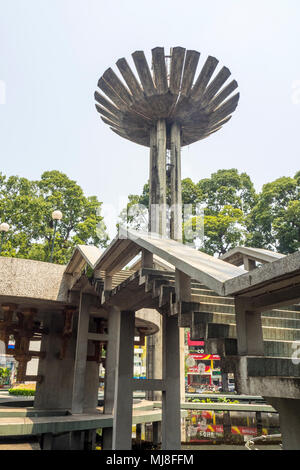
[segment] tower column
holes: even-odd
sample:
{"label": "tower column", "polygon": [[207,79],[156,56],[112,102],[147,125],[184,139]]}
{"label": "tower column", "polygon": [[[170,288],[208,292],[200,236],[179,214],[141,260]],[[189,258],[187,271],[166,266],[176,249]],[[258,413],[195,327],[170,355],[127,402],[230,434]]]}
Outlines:
{"label": "tower column", "polygon": [[[113,414],[114,408],[116,374],[118,347],[118,343],[120,336],[120,310],[114,306],[109,310],[108,317],[108,335],[109,335],[106,353],[105,368],[104,397],[104,405],[103,410],[104,414]],[[102,446],[103,450],[112,450],[112,441],[113,427],[110,428],[104,428],[102,431]]]}
{"label": "tower column", "polygon": [[165,237],[166,233],[166,123],[164,119],[159,119],[157,122],[156,127],[151,130],[150,137],[150,178],[149,185],[150,183],[149,194],[149,228],[150,232],[157,233]]}
{"label": "tower column", "polygon": [[181,139],[180,135],[181,131],[180,127],[175,121],[171,127],[171,170],[170,181],[171,203],[171,238],[177,241],[182,242],[182,200],[181,177]]}
{"label": "tower column", "polygon": [[[181,174],[181,129],[178,123],[172,122],[170,137],[171,145],[171,156],[170,185],[171,207],[170,230],[170,238],[182,243],[182,197]],[[185,359],[184,328],[179,328],[180,354],[180,393],[181,401],[185,402]]]}
{"label": "tower column", "polygon": [[132,442],[132,428],[133,374],[134,346],[135,318],[135,311],[122,311],[118,313],[119,323],[117,341],[116,369],[115,382],[114,405],[113,425],[112,446],[112,450],[131,450]]}
{"label": "tower column", "polygon": [[[86,388],[85,387],[87,364],[88,342],[88,338],[90,315],[90,307],[93,301],[93,297],[87,294],[81,292],[80,297],[80,301],[77,332],[76,351],[74,369],[73,394],[72,399],[72,413],[76,414],[83,412]],[[98,375],[98,381],[99,379],[99,373]]]}
{"label": "tower column", "polygon": [[163,377],[165,388],[162,394],[162,450],[177,450],[181,448],[181,435],[180,402],[180,340],[179,335],[180,329],[178,326],[178,319],[164,314],[163,321]]}

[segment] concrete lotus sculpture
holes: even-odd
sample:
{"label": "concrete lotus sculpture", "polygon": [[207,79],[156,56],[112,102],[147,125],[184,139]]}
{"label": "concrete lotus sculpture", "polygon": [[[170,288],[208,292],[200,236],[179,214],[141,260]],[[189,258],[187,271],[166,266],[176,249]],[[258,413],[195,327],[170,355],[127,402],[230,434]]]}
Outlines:
{"label": "concrete lotus sculpture", "polygon": [[213,76],[218,64],[218,59],[209,55],[195,80],[200,53],[196,51],[178,47],[172,48],[169,56],[165,56],[164,47],[157,47],[152,50],[152,74],[143,51],[137,51],[132,54],[138,77],[136,77],[125,58],[119,59],[116,64],[124,80],[123,82],[111,68],[107,69],[97,83],[102,93],[95,91],[96,108],[102,119],[117,134],[129,140],[145,146],[150,147],[150,135],[158,120],[164,119],[167,130],[166,134],[167,138],[166,144],[167,148],[171,148],[169,128],[175,123],[179,126],[181,134],[181,146],[185,146],[204,138],[215,132],[228,122],[238,103],[239,93],[232,94],[238,85],[234,79],[225,85],[231,74],[227,67],[223,67]]}

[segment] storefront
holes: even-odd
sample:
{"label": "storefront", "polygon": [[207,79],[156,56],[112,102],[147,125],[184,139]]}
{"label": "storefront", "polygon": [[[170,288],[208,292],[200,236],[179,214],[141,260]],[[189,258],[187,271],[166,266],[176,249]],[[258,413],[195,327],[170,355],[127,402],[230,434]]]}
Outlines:
{"label": "storefront", "polygon": [[187,386],[191,392],[201,389],[217,388],[221,383],[220,356],[217,355],[205,354],[204,349],[205,345],[204,341],[193,341],[189,338],[191,333],[187,332],[187,339],[188,353],[186,359],[186,366]]}

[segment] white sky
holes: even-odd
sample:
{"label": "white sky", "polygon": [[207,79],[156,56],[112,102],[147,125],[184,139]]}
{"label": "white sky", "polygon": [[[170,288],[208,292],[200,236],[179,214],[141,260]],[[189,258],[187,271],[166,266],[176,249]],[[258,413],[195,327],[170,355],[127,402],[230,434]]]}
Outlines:
{"label": "white sky", "polygon": [[[81,185],[87,195],[97,195],[99,200],[116,207],[116,213],[124,206],[129,193],[140,193],[148,177],[148,149],[116,136],[101,120],[95,109],[93,95],[99,78],[108,67],[116,68],[115,63],[121,56],[131,60],[131,52],[143,49],[148,56],[152,47],[163,46],[167,52],[171,46],[180,46],[201,51],[199,68],[209,54],[219,58],[220,66],[226,65],[239,84],[240,102],[230,122],[209,138],[182,149],[182,176],[192,178],[195,182],[221,168],[236,168],[249,174],[258,190],[265,183],[283,175],[292,176],[300,169],[299,154],[300,102],[300,4],[299,0],[216,0],[212,1],[176,0],[114,0],[110,2],[97,0],[0,0],[0,104],[0,143],[1,171],[8,176],[16,174],[32,179],[37,178],[46,170],[56,169],[64,172]],[[114,237],[114,219],[109,226],[110,236]]]}

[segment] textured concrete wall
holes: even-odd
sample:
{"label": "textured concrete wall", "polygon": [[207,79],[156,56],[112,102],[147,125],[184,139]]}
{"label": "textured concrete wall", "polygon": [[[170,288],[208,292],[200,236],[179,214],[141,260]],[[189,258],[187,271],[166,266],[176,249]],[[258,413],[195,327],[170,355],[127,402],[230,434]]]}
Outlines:
{"label": "textured concrete wall", "polygon": [[68,287],[68,275],[64,276],[65,266],[25,259],[0,257],[0,296],[7,297],[40,299],[66,302]]}

